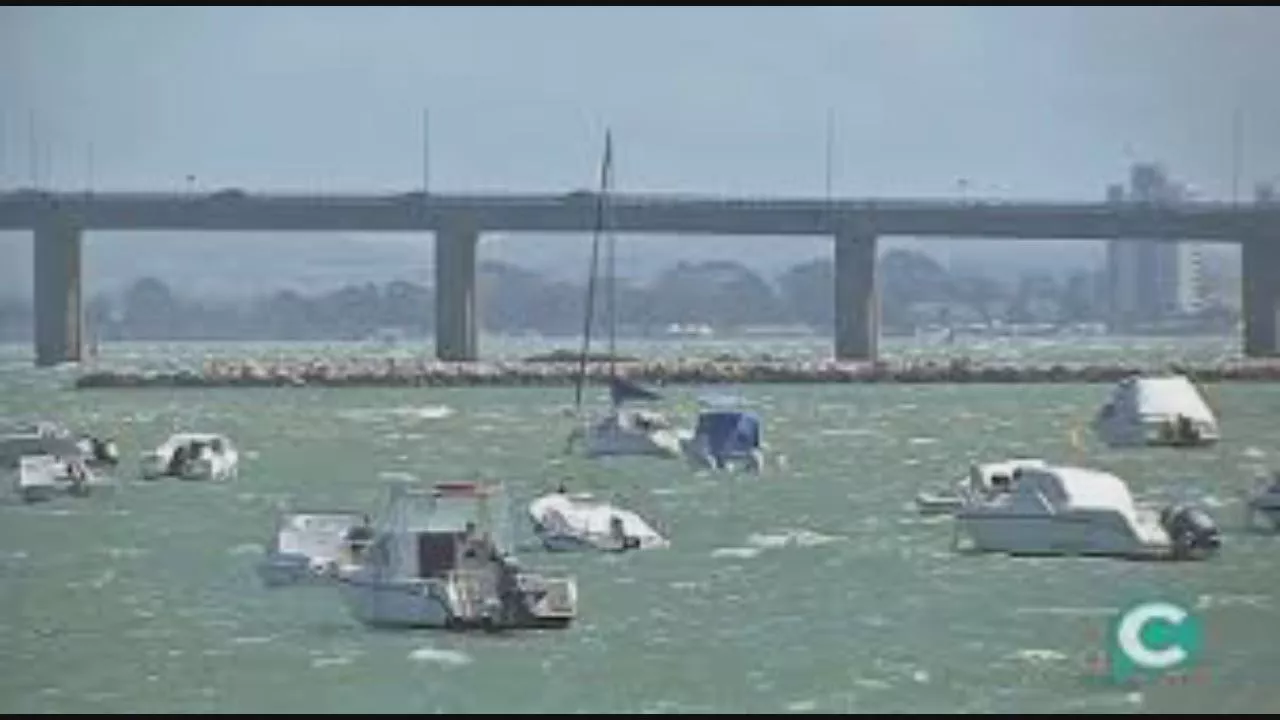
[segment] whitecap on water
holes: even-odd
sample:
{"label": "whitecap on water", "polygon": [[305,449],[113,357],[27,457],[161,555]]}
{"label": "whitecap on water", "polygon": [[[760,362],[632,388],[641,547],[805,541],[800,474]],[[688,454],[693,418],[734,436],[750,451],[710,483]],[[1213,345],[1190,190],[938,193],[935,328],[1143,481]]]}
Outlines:
{"label": "whitecap on water", "polygon": [[1271,597],[1264,595],[1222,594],[1224,595],[1200,595],[1197,600],[1197,609],[1202,610],[1216,607],[1247,606],[1261,608],[1268,607],[1271,603]]}
{"label": "whitecap on water", "polygon": [[1266,457],[1266,452],[1259,448],[1253,446],[1249,446],[1242,452],[1242,456],[1253,459],[1260,459]]}
{"label": "whitecap on water", "polygon": [[431,405],[427,406],[405,406],[390,408],[360,408],[340,411],[336,413],[338,417],[355,422],[371,422],[383,419],[400,418],[415,420],[427,420],[442,419],[452,415],[456,412],[450,407],[442,405]]}
{"label": "whitecap on water", "polygon": [[934,444],[938,442],[938,438],[928,437],[911,437],[908,442],[912,445],[923,445]]}
{"label": "whitecap on water", "polygon": [[724,547],[714,549],[711,553],[712,557],[751,558],[760,554],[761,550],[759,548],[741,547]]}
{"label": "whitecap on water", "polygon": [[801,712],[813,712],[817,707],[817,702],[811,699],[789,702],[784,708],[788,712],[800,713]]}
{"label": "whitecap on water", "polygon": [[240,636],[231,639],[231,643],[235,645],[241,645],[264,644],[272,642],[274,638],[271,636]]}
{"label": "whitecap on water", "polygon": [[780,533],[770,534],[753,533],[747,538],[749,545],[767,549],[772,549],[792,545],[803,547],[812,547],[836,541],[842,538],[819,533],[805,529],[787,530]]}
{"label": "whitecap on water", "polygon": [[232,555],[261,555],[264,551],[263,545],[252,543],[242,543],[229,548],[228,552]]}
{"label": "whitecap on water", "polygon": [[1067,655],[1061,652],[1049,649],[1020,649],[1012,654],[1012,658],[1017,660],[1036,663],[1045,662],[1053,662],[1067,659]]}
{"label": "whitecap on water", "polygon": [[408,657],[411,661],[432,662],[453,666],[462,666],[472,662],[472,658],[465,653],[452,650],[444,650],[426,647],[413,650]]}
{"label": "whitecap on water", "polygon": [[1015,614],[1033,614],[1056,615],[1090,617],[1112,615],[1119,610],[1115,607],[1080,607],[1050,606],[1048,607],[1020,607],[1014,609]]}

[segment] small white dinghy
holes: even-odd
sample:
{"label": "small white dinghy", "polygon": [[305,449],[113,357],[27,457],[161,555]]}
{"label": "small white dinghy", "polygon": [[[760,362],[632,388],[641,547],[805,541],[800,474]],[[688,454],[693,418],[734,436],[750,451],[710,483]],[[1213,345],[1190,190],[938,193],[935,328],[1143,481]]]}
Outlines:
{"label": "small white dinghy", "polygon": [[1033,458],[1015,458],[996,462],[971,464],[968,476],[957,482],[953,491],[936,493],[926,491],[917,494],[915,501],[918,511],[924,515],[953,514],[961,509],[971,500],[991,497],[993,494],[1008,492],[1012,486],[1012,479],[1019,468],[1027,467],[1038,468],[1046,467],[1047,463],[1043,459]]}
{"label": "small white dinghy", "polygon": [[239,452],[227,436],[215,433],[179,433],[171,436],[159,447],[142,457],[142,475],[144,479],[154,479],[162,477],[173,477],[186,480],[221,481],[234,479],[238,474]]}
{"label": "small white dinghy", "polygon": [[325,511],[291,510],[280,512],[277,519],[276,532],[257,568],[259,576],[267,587],[303,586],[332,584],[333,573],[353,569],[359,562],[361,554],[373,534],[367,514],[351,511]]}
{"label": "small white dinghy", "polygon": [[80,458],[63,459],[48,455],[30,455],[21,457],[15,485],[20,496],[26,503],[48,500],[61,495],[74,496],[84,496],[114,486],[110,480],[98,477]]}
{"label": "small white dinghy", "polygon": [[635,512],[615,506],[597,499],[589,493],[569,494],[562,489],[540,497],[530,503],[528,511],[534,532],[546,549],[553,551],[591,550],[612,552],[669,547],[669,541]]}
{"label": "small white dinghy", "polygon": [[1271,479],[1263,479],[1245,501],[1246,519],[1246,525],[1251,527],[1255,524],[1257,515],[1267,520],[1273,530],[1280,530],[1280,472],[1276,472]]}
{"label": "small white dinghy", "polygon": [[1218,420],[1194,384],[1184,375],[1135,376],[1124,379],[1115,386],[1108,401],[1099,411],[1093,422],[1095,432],[1102,441],[1113,447],[1161,446],[1168,447],[1208,447],[1219,441]]}

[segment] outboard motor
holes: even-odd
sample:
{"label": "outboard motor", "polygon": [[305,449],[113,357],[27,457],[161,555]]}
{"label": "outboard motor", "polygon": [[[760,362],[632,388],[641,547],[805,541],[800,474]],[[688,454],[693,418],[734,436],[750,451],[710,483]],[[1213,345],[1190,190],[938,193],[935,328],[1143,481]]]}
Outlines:
{"label": "outboard motor", "polygon": [[116,443],[111,439],[90,438],[91,448],[91,456],[93,461],[102,465],[115,466],[119,463],[119,455]]}
{"label": "outboard motor", "polygon": [[1176,559],[1199,559],[1215,553],[1221,546],[1220,531],[1211,517],[1199,508],[1175,505],[1164,509],[1161,514],[1161,524],[1168,533],[1173,543],[1174,555]]}

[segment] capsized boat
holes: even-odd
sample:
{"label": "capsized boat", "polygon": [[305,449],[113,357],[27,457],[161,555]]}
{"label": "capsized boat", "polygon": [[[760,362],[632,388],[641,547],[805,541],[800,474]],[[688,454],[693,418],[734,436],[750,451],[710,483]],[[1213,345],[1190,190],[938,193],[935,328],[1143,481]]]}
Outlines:
{"label": "capsized boat", "polygon": [[558,491],[537,498],[529,504],[528,513],[534,532],[547,550],[555,551],[593,550],[612,552],[669,547],[669,541],[637,513],[600,500],[589,493],[567,493],[562,486]]}
{"label": "capsized boat", "polygon": [[53,422],[42,421],[33,423],[9,422],[0,427],[0,467],[17,467],[22,457],[45,455],[69,459],[78,458],[90,467],[112,467],[119,463],[118,448],[113,440],[87,435],[77,437],[66,427]]}
{"label": "capsized boat", "polygon": [[260,577],[267,587],[330,584],[335,573],[351,569],[359,563],[361,555],[373,534],[368,516],[360,512],[336,510],[285,510],[278,514],[275,532],[257,568]]}
{"label": "capsized boat", "polygon": [[505,630],[568,627],[577,614],[577,580],[569,575],[534,573],[521,568],[512,553],[505,491],[500,484],[461,482],[426,486],[402,482],[391,485],[385,510],[376,522],[372,538],[358,566],[333,573],[343,600],[354,617],[370,626]]}
{"label": "capsized boat", "polygon": [[1196,386],[1184,375],[1173,374],[1162,376],[1131,376],[1116,384],[1108,401],[1099,411],[1094,420],[1094,429],[1099,438],[1114,447],[1160,446],[1171,447],[1206,447],[1217,443],[1220,437],[1218,421]]}
{"label": "capsized boat", "polygon": [[1272,529],[1280,530],[1280,472],[1276,472],[1269,480],[1258,484],[1251,495],[1245,500],[1246,518],[1246,524],[1252,525],[1258,516],[1263,517],[1270,525]]}
{"label": "capsized boat", "polygon": [[726,408],[711,408],[700,411],[693,435],[682,443],[683,453],[693,467],[720,470],[735,467],[741,467],[750,472],[762,472],[765,462],[763,445],[761,439],[761,420],[757,413],[740,409]]}
{"label": "capsized boat", "polygon": [[1046,461],[1038,458],[1015,458],[1001,461],[971,464],[968,475],[956,483],[954,490],[950,492],[936,493],[926,491],[916,495],[915,502],[920,513],[925,515],[952,514],[974,499],[982,499],[990,497],[995,494],[1008,492],[1012,486],[1013,475],[1019,468],[1026,467],[1040,468],[1047,467]]}
{"label": "capsized boat", "polygon": [[83,461],[77,458],[66,459],[48,455],[27,455],[20,459],[15,485],[19,495],[26,503],[48,500],[58,496],[86,496],[94,492],[113,487],[114,483],[108,479],[97,476]]}
{"label": "capsized boat", "polygon": [[178,433],[171,436],[162,444],[142,457],[142,475],[144,479],[154,479],[162,477],[173,477],[188,480],[220,481],[234,479],[238,474],[239,453],[236,447],[225,435],[214,433]]}
{"label": "capsized boat", "polygon": [[1093,555],[1148,559],[1205,559],[1220,550],[1220,533],[1212,518],[1198,508],[1174,505],[1157,513],[1136,505],[1125,482],[1114,474],[1092,469],[1064,466],[1020,467],[1014,471],[1010,490],[967,503],[955,513],[958,537],[966,534],[972,542],[972,549],[981,552],[1000,552],[1012,555]]}

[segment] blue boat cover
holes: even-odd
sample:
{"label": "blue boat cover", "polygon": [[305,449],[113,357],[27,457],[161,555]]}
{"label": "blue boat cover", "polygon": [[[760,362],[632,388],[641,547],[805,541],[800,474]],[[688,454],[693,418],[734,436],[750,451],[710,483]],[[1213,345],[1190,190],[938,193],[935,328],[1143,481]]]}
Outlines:
{"label": "blue boat cover", "polygon": [[756,413],[743,411],[717,410],[703,412],[699,415],[696,436],[706,438],[710,453],[717,458],[741,457],[760,447],[760,419]]}

